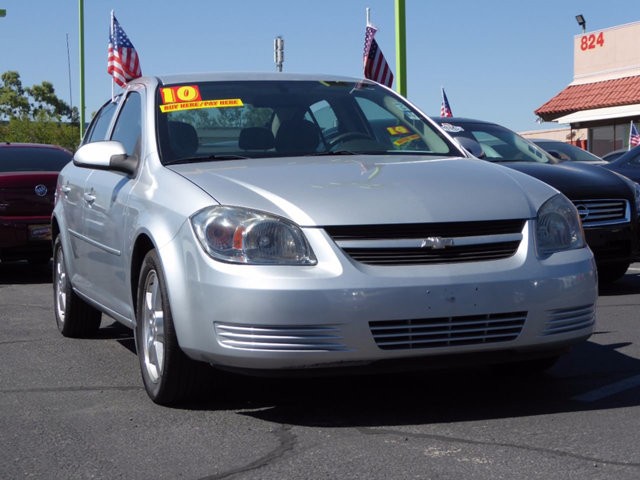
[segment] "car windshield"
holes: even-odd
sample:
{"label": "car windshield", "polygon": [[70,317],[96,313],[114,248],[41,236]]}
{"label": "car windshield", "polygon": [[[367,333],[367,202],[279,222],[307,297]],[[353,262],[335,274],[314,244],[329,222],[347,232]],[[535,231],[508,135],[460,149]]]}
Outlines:
{"label": "car windshield", "polygon": [[577,146],[558,141],[551,141],[540,140],[533,142],[548,152],[555,152],[559,159],[565,161],[597,162],[602,162],[601,158]]}
{"label": "car windshield", "polygon": [[479,143],[484,154],[483,159],[495,162],[520,162],[557,163],[557,160],[540,148],[511,130],[495,124],[480,122],[467,122],[453,123],[445,121],[441,124],[444,130],[454,137],[466,137]]}
{"label": "car windshield", "polygon": [[54,148],[50,148],[19,146],[4,146],[0,148],[0,172],[48,171],[59,172],[72,158],[71,153],[61,149]]}
{"label": "car windshield", "polygon": [[163,164],[221,159],[334,154],[405,154],[450,156],[460,156],[460,151],[421,114],[395,94],[371,82],[299,81],[221,81],[159,86],[157,97],[157,114],[158,138]]}

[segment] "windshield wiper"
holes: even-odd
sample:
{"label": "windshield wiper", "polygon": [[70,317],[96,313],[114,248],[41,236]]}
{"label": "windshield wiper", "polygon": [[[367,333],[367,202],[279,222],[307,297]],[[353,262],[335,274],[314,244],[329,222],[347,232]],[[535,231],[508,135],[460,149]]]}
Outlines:
{"label": "windshield wiper", "polygon": [[204,156],[184,157],[164,162],[164,165],[171,165],[204,162],[213,160],[217,161],[230,160],[235,160],[248,159],[249,157],[239,155],[231,154],[222,154],[218,155],[212,154],[213,155]]}
{"label": "windshield wiper", "polygon": [[304,155],[305,156],[323,156],[344,155],[356,155],[366,153],[368,152],[358,152],[347,150],[337,150],[335,151],[326,151],[309,153]]}

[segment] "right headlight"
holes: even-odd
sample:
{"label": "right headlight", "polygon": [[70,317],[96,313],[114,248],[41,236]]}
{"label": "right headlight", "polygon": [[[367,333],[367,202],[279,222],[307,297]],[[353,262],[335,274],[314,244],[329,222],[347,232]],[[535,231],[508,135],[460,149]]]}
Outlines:
{"label": "right headlight", "polygon": [[585,246],[584,234],[579,216],[576,208],[564,195],[558,194],[546,201],[540,208],[537,215],[536,224],[536,239],[538,256],[547,256],[553,253],[561,251],[582,248]]}
{"label": "right headlight", "polygon": [[301,229],[289,220],[263,212],[238,207],[214,206],[201,210],[192,216],[190,220],[194,231],[202,247],[212,258],[226,262],[256,265],[315,265],[317,261]]}

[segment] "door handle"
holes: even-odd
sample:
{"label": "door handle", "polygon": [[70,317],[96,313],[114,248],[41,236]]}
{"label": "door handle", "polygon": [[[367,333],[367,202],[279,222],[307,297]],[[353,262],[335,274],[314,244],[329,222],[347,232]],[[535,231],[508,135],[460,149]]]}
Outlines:
{"label": "door handle", "polygon": [[93,204],[95,202],[96,198],[96,197],[93,193],[89,193],[85,192],[83,196],[85,201],[89,204]]}

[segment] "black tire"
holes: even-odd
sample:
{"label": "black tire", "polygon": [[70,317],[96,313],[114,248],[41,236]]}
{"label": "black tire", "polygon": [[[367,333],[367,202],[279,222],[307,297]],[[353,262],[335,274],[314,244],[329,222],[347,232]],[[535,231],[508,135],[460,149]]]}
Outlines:
{"label": "black tire", "polygon": [[211,369],[205,364],[193,360],[186,356],[179,345],[173,322],[170,304],[167,293],[165,279],[158,256],[154,249],[147,253],[142,263],[137,291],[137,303],[135,337],[136,346],[143,382],[148,395],[157,404],[171,406],[193,398],[204,390],[207,375]]}
{"label": "black tire", "polygon": [[51,256],[49,255],[44,254],[42,255],[34,255],[27,258],[28,263],[34,266],[47,266],[51,260]]}
{"label": "black tire", "polygon": [[55,240],[53,256],[53,280],[54,310],[57,326],[64,337],[83,338],[94,336],[97,332],[100,326],[102,313],[81,299],[73,290],[68,278],[64,254],[59,235]]}
{"label": "black tire", "polygon": [[624,276],[630,265],[627,261],[622,263],[616,263],[603,265],[598,267],[598,276],[599,282],[603,284],[612,283]]}

